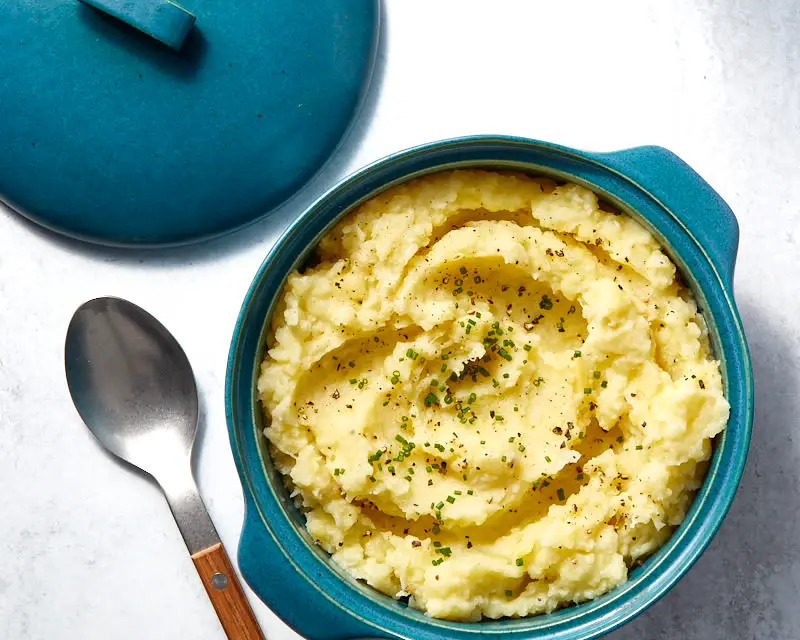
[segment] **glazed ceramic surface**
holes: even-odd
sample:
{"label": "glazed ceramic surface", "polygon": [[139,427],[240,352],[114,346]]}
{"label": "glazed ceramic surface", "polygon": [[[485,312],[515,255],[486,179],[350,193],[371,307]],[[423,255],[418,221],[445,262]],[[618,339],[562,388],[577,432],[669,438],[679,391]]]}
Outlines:
{"label": "glazed ceramic surface", "polygon": [[[256,593],[287,623],[307,638],[325,640],[364,637],[464,640],[488,636],[559,640],[586,640],[601,635],[627,621],[658,599],[684,574],[707,546],[730,506],[745,463],[752,420],[753,383],[748,350],[732,294],[732,280],[738,240],[738,225],[726,203],[689,167],[670,151],[657,147],[640,147],[612,153],[587,153],[537,141],[505,137],[479,136],[433,143],[393,155],[363,169],[327,192],[288,229],[263,262],[244,301],[233,337],[228,366],[226,406],[231,443],[244,490],[246,516],[239,549],[240,569]],[[267,454],[256,382],[266,343],[268,319],[286,277],[309,257],[317,242],[346,212],[389,186],[426,173],[457,167],[509,168],[584,184],[620,209],[639,219],[656,235],[684,275],[706,317],[715,354],[720,361],[731,414],[727,430],[717,439],[708,475],[685,520],[669,541],[642,565],[631,571],[628,582],[595,600],[537,617],[468,623],[435,620],[356,581],[339,569],[305,532],[303,517],[289,498]]]}
{"label": "glazed ceramic surface", "polygon": [[[58,232],[103,244],[140,246],[184,243],[231,231],[265,215],[294,193],[326,162],[350,125],[372,72],[378,34],[378,0],[320,0],[304,3],[293,0],[238,0],[231,2],[188,0],[167,13],[156,0],[93,0],[116,17],[75,0],[7,0],[0,3],[0,199],[31,219]],[[179,45],[176,52],[155,38]]]}

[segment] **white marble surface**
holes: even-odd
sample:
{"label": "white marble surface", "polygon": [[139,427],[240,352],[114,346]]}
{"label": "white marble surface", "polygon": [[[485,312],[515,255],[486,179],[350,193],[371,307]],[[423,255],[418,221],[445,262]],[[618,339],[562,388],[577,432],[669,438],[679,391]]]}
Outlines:
{"label": "white marble surface", "polygon": [[[751,345],[757,385],[755,430],[749,462],[733,508],[707,553],[666,598],[611,637],[615,640],[678,638],[689,640],[748,639],[792,640],[800,637],[800,522],[798,515],[800,440],[795,436],[800,408],[800,297],[796,292],[800,261],[800,4],[791,0],[653,0],[558,2],[438,2],[431,0],[387,0],[378,78],[351,139],[306,190],[272,217],[229,237],[192,248],[147,252],[107,250],[61,240],[0,207],[0,638],[11,640],[105,639],[222,640],[223,636],[166,506],[156,487],[121,467],[96,445],[71,406],[63,376],[62,349],[65,327],[74,309],[87,298],[110,293],[133,300],[159,317],[181,341],[195,369],[203,405],[202,440],[196,466],[200,488],[228,549],[235,550],[242,517],[242,498],[228,442],[223,405],[224,368],[232,326],[250,279],[282,226],[336,179],[379,156],[414,144],[454,135],[495,132],[530,136],[597,151],[648,143],[667,146],[688,161],[729,201],[742,227],[735,290]],[[253,604],[270,640],[298,638],[253,597]]]}

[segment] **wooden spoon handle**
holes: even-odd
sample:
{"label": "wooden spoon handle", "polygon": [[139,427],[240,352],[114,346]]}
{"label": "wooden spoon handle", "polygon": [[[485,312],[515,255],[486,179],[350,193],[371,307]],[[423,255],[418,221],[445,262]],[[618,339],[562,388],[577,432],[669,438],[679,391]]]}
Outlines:
{"label": "wooden spoon handle", "polygon": [[229,640],[265,640],[222,543],[218,543],[192,555],[192,559],[224,630]]}

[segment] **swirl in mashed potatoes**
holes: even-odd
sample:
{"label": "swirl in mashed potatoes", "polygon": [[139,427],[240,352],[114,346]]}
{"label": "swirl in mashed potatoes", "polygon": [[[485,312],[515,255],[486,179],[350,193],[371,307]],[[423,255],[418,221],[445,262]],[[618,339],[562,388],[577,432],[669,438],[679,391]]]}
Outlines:
{"label": "swirl in mashed potatoes", "polygon": [[434,616],[457,620],[533,615],[596,597],[625,582],[630,567],[660,546],[683,519],[711,454],[711,439],[725,428],[729,410],[701,314],[654,237],[632,217],[605,209],[587,188],[519,175],[484,171],[451,171],[415,179],[376,196],[347,215],[319,245],[316,265],[289,277],[278,304],[259,383],[273,459],[305,511],[309,534],[351,575]]}

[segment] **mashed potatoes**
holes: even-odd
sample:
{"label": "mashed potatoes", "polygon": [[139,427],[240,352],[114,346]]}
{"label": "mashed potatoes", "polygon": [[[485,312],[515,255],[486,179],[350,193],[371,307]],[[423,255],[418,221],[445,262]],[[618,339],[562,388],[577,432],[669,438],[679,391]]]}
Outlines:
{"label": "mashed potatoes", "polygon": [[647,230],[629,216],[605,210],[587,188],[516,175],[479,171],[437,173],[390,189],[351,212],[319,245],[317,264],[289,278],[274,316],[270,346],[258,382],[274,459],[306,512],[308,531],[341,567],[357,578],[436,617],[460,620],[530,615],[593,598],[624,582],[630,567],[663,543],[684,517],[711,453],[711,438],[722,431],[729,416],[718,365],[710,352],[705,325],[689,292],[676,279],[676,269]]}

